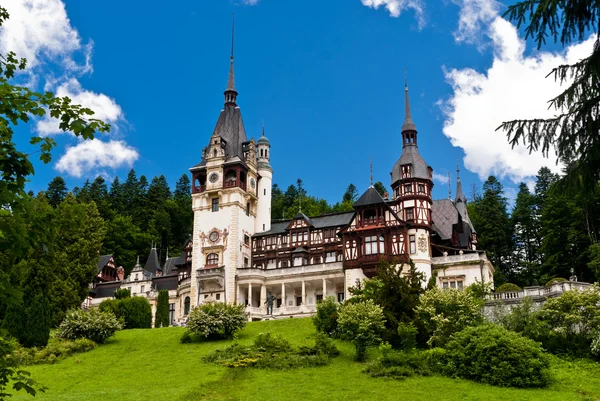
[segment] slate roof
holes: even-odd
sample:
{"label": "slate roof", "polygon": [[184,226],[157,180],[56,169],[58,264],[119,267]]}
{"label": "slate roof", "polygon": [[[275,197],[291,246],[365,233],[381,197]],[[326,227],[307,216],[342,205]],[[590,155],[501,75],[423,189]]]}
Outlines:
{"label": "slate roof", "polygon": [[314,225],[312,222],[311,218],[310,218],[300,211],[299,211],[295,217],[293,218],[296,219],[303,219],[308,222],[311,226],[315,226]]}
{"label": "slate roof", "polygon": [[151,275],[156,275],[157,270],[162,270],[158,257],[157,251],[156,248],[152,248],[149,255],[145,265],[143,269],[149,272],[153,274]]}
{"label": "slate roof", "polygon": [[391,180],[392,184],[402,179],[401,166],[409,164],[412,166],[412,178],[429,179],[429,165],[424,160],[419,153],[417,146],[413,144],[408,145],[404,146],[401,156],[394,166],[391,173]]}
{"label": "slate roof", "polygon": [[153,278],[153,282],[154,286],[157,291],[164,290],[176,290],[178,287],[178,278],[177,274],[173,274],[169,275],[165,275],[158,277]]}
{"label": "slate roof", "polygon": [[97,267],[97,271],[98,273],[102,271],[102,270],[110,260],[111,259],[113,255],[111,254],[109,255],[104,255],[100,256]]}
{"label": "slate roof", "polygon": [[122,283],[119,281],[112,281],[110,282],[98,283],[94,289],[96,298],[113,297],[114,295],[114,291],[120,287]]}
{"label": "slate roof", "polygon": [[[347,212],[324,215],[310,218],[313,225],[316,229],[331,227],[347,226],[351,221],[355,212],[351,211],[352,212]],[[269,231],[264,232],[254,235],[254,237],[270,236],[271,235],[283,234],[287,232],[287,228],[292,220],[286,220],[273,222]]]}
{"label": "slate roof", "polygon": [[182,263],[179,263],[181,256],[177,257],[168,258],[165,262],[163,269],[163,275],[168,275],[173,273],[177,269],[177,265]]}
{"label": "slate roof", "polygon": [[467,200],[462,188],[460,177],[457,177],[457,187],[455,200],[455,204],[457,209],[462,217],[463,221],[466,222],[469,228],[470,232],[476,232],[468,215],[467,206]]}
{"label": "slate roof", "polygon": [[434,200],[432,206],[432,212],[433,228],[439,235],[442,240],[452,239],[453,225],[459,223],[459,213],[451,199],[444,199],[442,200]]}
{"label": "slate roof", "polygon": [[380,204],[384,204],[386,203],[377,190],[371,185],[363,194],[354,204],[353,206],[356,207],[371,205]]}

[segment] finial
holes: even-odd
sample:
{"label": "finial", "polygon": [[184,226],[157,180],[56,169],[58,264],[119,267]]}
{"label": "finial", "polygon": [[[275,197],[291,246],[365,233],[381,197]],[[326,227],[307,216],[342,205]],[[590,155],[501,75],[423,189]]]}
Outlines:
{"label": "finial", "polygon": [[451,182],[451,175],[449,171],[448,173],[448,195],[449,195],[448,199],[452,199]]}
{"label": "finial", "polygon": [[264,119],[262,122],[262,135],[264,138],[265,134],[265,130]]}
{"label": "finial", "polygon": [[459,161],[457,156],[456,161],[457,159],[456,168],[457,174],[457,178],[460,178],[459,173],[460,175]]}
{"label": "finial", "polygon": [[138,254],[137,259],[136,265],[139,265],[139,256]]}
{"label": "finial", "polygon": [[405,90],[408,90],[407,79],[407,70],[405,66],[404,68],[404,78],[405,86]]}
{"label": "finial", "polygon": [[230,63],[230,67],[228,79],[227,88],[225,92],[225,104],[230,103],[235,105],[236,102],[237,92],[235,89],[234,66],[234,37],[235,33],[234,24],[234,14],[232,14],[232,37],[231,48]]}
{"label": "finial", "polygon": [[235,28],[234,17],[234,13],[232,13],[232,39],[231,54],[230,58],[233,63],[234,55],[234,46]]}
{"label": "finial", "polygon": [[373,172],[372,161],[372,157],[370,157],[370,187],[373,187]]}

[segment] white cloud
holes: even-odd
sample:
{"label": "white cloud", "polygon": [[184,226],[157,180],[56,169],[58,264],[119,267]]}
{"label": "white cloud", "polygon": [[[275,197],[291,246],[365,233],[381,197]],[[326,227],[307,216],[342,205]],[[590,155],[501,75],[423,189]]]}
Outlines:
{"label": "white cloud", "polygon": [[442,103],[442,109],[446,118],[443,131],[455,146],[462,148],[465,152],[464,165],[484,179],[491,174],[510,178],[513,182],[530,181],[540,167],[547,166],[557,173],[561,167],[556,165],[557,157],[551,153],[550,158],[544,158],[541,153],[531,153],[523,146],[518,146],[512,149],[504,132],[495,130],[504,121],[527,118],[548,118],[555,114],[554,110],[549,110],[547,102],[561,91],[560,85],[554,81],[552,77],[545,78],[552,68],[560,64],[576,62],[590,54],[593,48],[594,38],[590,38],[582,43],[571,46],[561,53],[539,52],[534,55],[525,56],[525,42],[519,37],[516,27],[500,17],[496,17],[490,26],[487,34],[491,40],[494,53],[492,65],[484,73],[469,68],[446,71],[446,80],[452,86],[453,94],[448,100]]}
{"label": "white cloud", "polygon": [[392,17],[399,17],[403,11],[411,9],[415,12],[419,27],[423,27],[425,23],[423,12],[424,8],[424,4],[422,0],[361,0],[362,4],[366,6],[377,10],[381,7],[386,9]]}
{"label": "white cloud", "polygon": [[61,172],[77,177],[81,177],[91,172],[97,171],[107,173],[101,169],[109,168],[113,170],[125,166],[131,167],[133,163],[140,157],[137,151],[122,141],[111,140],[107,142],[102,141],[98,139],[83,141],[72,147],[68,147],[66,152],[60,159],[56,165],[56,169]]}
{"label": "white cloud", "polygon": [[463,42],[471,44],[479,42],[480,32],[485,31],[498,15],[499,3],[494,0],[453,0],[459,5],[460,9],[458,27],[454,34],[456,42]]}
{"label": "white cloud", "polygon": [[[67,70],[83,72],[88,72],[92,69],[88,58],[91,53],[91,44],[83,45],[79,34],[71,25],[65,9],[64,3],[60,0],[12,0],[3,5],[11,16],[0,29],[0,52],[14,51],[19,58],[26,57],[29,67],[36,67],[46,59],[59,60]],[[81,50],[87,62],[82,66],[73,60],[74,53]]]}
{"label": "white cloud", "polygon": [[[75,103],[91,109],[95,113],[91,118],[96,118],[112,125],[113,132],[116,128],[114,124],[125,119],[121,107],[111,98],[103,94],[90,91],[83,89],[81,85],[77,79],[72,78],[57,86],[54,91],[56,95],[61,97],[66,96],[70,98]],[[59,129],[59,121],[47,115],[36,123],[36,128],[40,135],[45,136],[64,132]]]}
{"label": "white cloud", "polygon": [[246,5],[255,5],[257,4],[259,0],[243,0],[243,3]]}
{"label": "white cloud", "polygon": [[433,180],[437,182],[438,183],[447,185],[449,183],[449,179],[450,180],[448,175],[440,174],[439,174],[435,172],[433,174]]}

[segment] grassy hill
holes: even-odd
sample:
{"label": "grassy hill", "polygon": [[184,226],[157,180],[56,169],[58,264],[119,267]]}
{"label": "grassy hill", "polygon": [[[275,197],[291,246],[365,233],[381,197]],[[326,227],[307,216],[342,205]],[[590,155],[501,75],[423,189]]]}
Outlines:
{"label": "grassy hill", "polygon": [[[600,364],[582,362],[572,363],[555,359],[552,370],[556,381],[546,390],[523,390],[499,388],[440,377],[417,377],[402,381],[374,378],[362,373],[364,365],[352,361],[353,349],[351,344],[340,342],[336,343],[342,354],[328,366],[284,371],[234,369],[203,363],[200,357],[211,351],[227,346],[231,341],[180,344],[179,339],[184,332],[183,328],[161,328],[163,329],[128,330],[117,333],[116,338],[88,353],[76,355],[53,365],[32,366],[28,368],[34,378],[48,387],[47,392],[34,398],[21,393],[11,399],[36,401],[137,400],[163,400],[176,401],[199,400],[255,400],[259,401],[288,400],[468,400],[579,400],[600,400]],[[311,319],[289,319],[285,320],[250,323],[237,340],[242,343],[250,343],[258,333],[265,332],[282,335],[295,345],[309,343],[315,331]]]}

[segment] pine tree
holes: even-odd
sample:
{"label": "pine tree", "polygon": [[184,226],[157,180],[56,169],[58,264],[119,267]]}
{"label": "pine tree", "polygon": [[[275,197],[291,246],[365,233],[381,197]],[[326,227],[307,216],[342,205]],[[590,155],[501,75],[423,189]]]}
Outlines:
{"label": "pine tree", "polygon": [[36,293],[27,309],[27,319],[25,322],[25,327],[22,344],[26,347],[43,347],[47,345],[50,333],[50,306],[47,296],[40,291]]}
{"label": "pine tree", "polygon": [[62,202],[62,200],[67,196],[68,191],[65,180],[62,177],[58,176],[51,180],[49,184],[46,192],[46,196],[48,199],[49,204],[53,207],[55,207]]}
{"label": "pine tree", "polygon": [[170,323],[169,320],[169,297],[168,290],[160,290],[158,296],[158,297],[156,310],[154,328],[164,327],[168,327]]}
{"label": "pine tree", "polygon": [[191,195],[191,185],[189,177],[187,174],[183,174],[179,179],[176,184],[175,190],[172,196],[176,199],[188,199]]}
{"label": "pine tree", "polygon": [[373,186],[382,197],[385,197],[385,194],[388,193],[388,192],[385,186],[379,181],[377,182],[375,182]]}
{"label": "pine tree", "polygon": [[535,210],[536,198],[530,191],[525,183],[519,184],[519,190],[511,216],[512,225],[513,227],[514,255],[515,273],[516,277],[514,283],[522,286],[531,285],[538,275],[541,262],[538,250],[541,243],[539,219],[538,221]]}
{"label": "pine tree", "polygon": [[354,203],[358,198],[358,193],[357,188],[353,185],[355,184],[350,184],[347,189],[343,196],[342,201],[345,202],[350,202]]}

